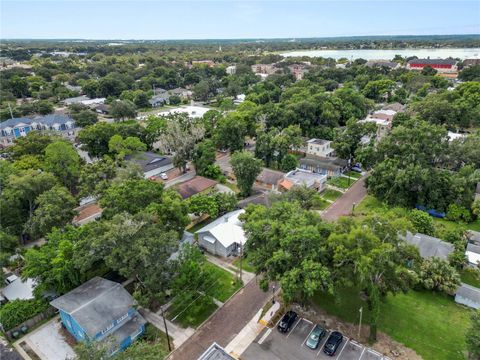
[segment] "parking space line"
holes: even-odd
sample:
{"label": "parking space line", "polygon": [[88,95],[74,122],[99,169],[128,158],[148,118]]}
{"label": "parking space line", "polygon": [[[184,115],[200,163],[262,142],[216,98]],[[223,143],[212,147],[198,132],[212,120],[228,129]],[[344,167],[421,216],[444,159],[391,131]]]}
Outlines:
{"label": "parking space line", "polygon": [[346,340],[344,344],[344,345],[341,350],[338,354],[337,359],[339,359],[341,355],[349,340],[347,337]]}
{"label": "parking space line", "polygon": [[[301,346],[303,347],[305,344],[307,340],[310,336],[310,335],[314,329],[315,327],[315,325],[313,325],[312,328],[307,335],[303,342]],[[313,324],[312,322],[309,323]]]}
{"label": "parking space line", "polygon": [[360,355],[359,360],[363,357],[363,355],[367,348],[365,347],[364,347],[361,354]]}
{"label": "parking space line", "polygon": [[313,324],[313,322],[305,318],[302,318],[303,320],[311,324]]}
{"label": "parking space line", "polygon": [[301,322],[302,318],[300,318],[295,325],[292,330],[290,330],[286,337],[287,338],[289,337],[291,333],[292,333],[300,322]]}
{"label": "parking space line", "polygon": [[267,329],[267,330],[263,336],[259,339],[258,344],[261,345],[270,334],[272,330],[271,329]]}

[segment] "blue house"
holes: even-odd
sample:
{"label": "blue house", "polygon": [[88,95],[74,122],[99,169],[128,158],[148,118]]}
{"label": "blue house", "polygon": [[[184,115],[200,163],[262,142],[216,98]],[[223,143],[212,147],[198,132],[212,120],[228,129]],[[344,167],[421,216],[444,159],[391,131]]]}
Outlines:
{"label": "blue house", "polygon": [[54,300],[50,304],[59,310],[62,323],[77,341],[108,341],[111,348],[111,355],[126,348],[144,333],[146,321],[133,306],[134,301],[131,295],[124,289],[122,285],[99,277],[95,277],[68,293]]}

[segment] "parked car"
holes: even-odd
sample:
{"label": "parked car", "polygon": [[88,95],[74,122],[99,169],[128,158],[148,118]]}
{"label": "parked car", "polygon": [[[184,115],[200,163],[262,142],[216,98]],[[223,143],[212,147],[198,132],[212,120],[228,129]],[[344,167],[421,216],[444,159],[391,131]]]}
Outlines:
{"label": "parked car", "polygon": [[321,339],[325,336],[326,332],[327,331],[320,326],[316,324],[314,328],[311,332],[306,342],[306,346],[313,350],[317,349],[320,343]]}
{"label": "parked car", "polygon": [[353,171],[358,173],[362,173],[362,169],[361,168],[357,166],[354,166],[350,169]]}
{"label": "parked car", "polygon": [[343,340],[343,334],[337,331],[333,331],[327,340],[325,344],[323,349],[324,353],[330,356],[334,356],[338,348],[342,342]]}
{"label": "parked car", "polygon": [[298,317],[297,313],[293,311],[288,311],[282,318],[277,327],[279,331],[284,333],[288,332],[295,321]]}
{"label": "parked car", "polygon": [[161,179],[166,180],[168,180],[168,175],[165,173],[161,173],[160,175]]}
{"label": "parked car", "polygon": [[12,283],[19,278],[18,277],[18,276],[14,274],[10,273],[12,274],[7,274],[5,278],[5,284],[8,285]]}

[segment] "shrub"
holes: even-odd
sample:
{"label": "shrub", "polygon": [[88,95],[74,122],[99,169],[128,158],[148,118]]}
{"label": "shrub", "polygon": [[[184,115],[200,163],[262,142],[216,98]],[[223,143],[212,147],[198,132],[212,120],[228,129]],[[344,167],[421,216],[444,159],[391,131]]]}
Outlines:
{"label": "shrub", "polygon": [[435,231],[434,223],[431,217],[425,212],[415,209],[413,209],[409,214],[409,218],[416,230],[420,233],[432,236],[434,235]]}
{"label": "shrub", "polygon": [[36,315],[44,311],[49,307],[48,303],[42,300],[37,300],[33,299],[31,300],[15,300],[7,303],[0,308],[0,321],[5,331],[13,328]]}
{"label": "shrub", "polygon": [[451,221],[456,221],[456,222],[460,221],[469,222],[472,220],[471,214],[469,210],[462,206],[459,206],[455,204],[450,204],[447,210],[447,214],[446,218]]}

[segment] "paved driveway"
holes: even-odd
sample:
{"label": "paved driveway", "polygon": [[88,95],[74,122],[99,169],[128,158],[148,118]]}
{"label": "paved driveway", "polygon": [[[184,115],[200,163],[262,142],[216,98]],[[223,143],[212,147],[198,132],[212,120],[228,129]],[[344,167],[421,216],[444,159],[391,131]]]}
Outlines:
{"label": "paved driveway", "polygon": [[313,350],[304,345],[315,325],[310,320],[303,318],[299,318],[292,327],[292,330],[286,334],[280,333],[276,328],[264,330],[250,346],[246,350],[241,356],[242,360],[293,360],[291,359],[303,360],[390,360],[382,355],[375,351],[344,337],[342,342],[339,347],[334,356],[327,356],[323,351],[323,347],[331,332],[331,330],[323,337],[317,349]]}
{"label": "paved driveway", "polygon": [[59,360],[72,359],[76,356],[74,350],[66,342],[60,333],[61,327],[59,317],[56,317],[43,325],[41,327],[26,335],[15,344],[16,349],[19,345],[22,349],[22,344],[24,341],[29,348],[42,360]]}
{"label": "paved driveway", "polygon": [[337,220],[341,216],[343,216],[351,214],[352,208],[353,203],[359,204],[367,194],[367,191],[365,187],[365,182],[366,176],[365,176],[356,182],[339,198],[327,209],[322,213],[322,218],[332,221]]}

